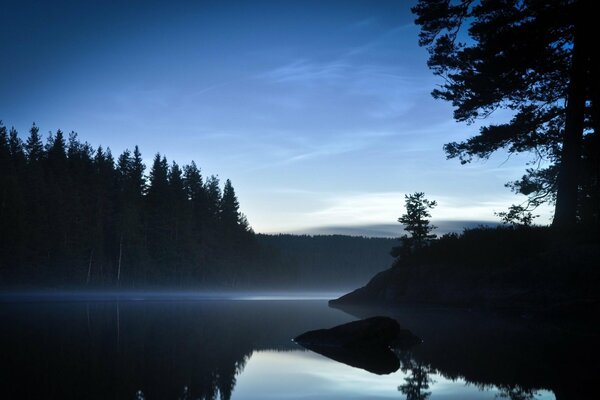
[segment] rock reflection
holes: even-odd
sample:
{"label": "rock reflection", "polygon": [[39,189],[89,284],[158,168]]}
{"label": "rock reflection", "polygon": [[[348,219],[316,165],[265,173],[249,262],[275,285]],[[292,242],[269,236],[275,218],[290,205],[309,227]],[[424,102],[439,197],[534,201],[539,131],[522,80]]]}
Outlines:
{"label": "rock reflection", "polygon": [[374,374],[381,375],[389,374],[397,371],[400,367],[399,361],[395,354],[390,349],[383,347],[351,348],[333,347],[309,345],[304,344],[303,347],[333,360],[353,367],[362,369]]}

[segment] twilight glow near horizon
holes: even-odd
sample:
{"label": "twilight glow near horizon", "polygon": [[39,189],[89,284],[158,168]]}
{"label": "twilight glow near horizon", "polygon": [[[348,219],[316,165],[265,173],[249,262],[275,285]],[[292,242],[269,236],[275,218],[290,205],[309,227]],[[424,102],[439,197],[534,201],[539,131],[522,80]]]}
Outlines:
{"label": "twilight glow near horizon", "polygon": [[[525,199],[504,188],[504,183],[523,175],[529,155],[509,158],[504,154],[463,166],[456,160],[446,160],[442,144],[462,140],[477,132],[478,127],[453,122],[451,105],[430,97],[430,91],[440,82],[426,66],[427,50],[418,47],[418,28],[410,11],[411,1],[135,1],[124,4],[104,1],[2,2],[0,32],[0,120],[9,127],[14,126],[23,138],[34,121],[42,131],[77,131],[81,140],[111,148],[114,155],[139,144],[147,166],[157,151],[182,165],[194,159],[205,175],[217,174],[223,180],[231,178],[243,211],[256,232],[300,232],[327,226],[363,226],[394,223],[403,210],[404,194],[421,191],[440,205],[432,212],[434,220],[497,220],[493,213]],[[539,223],[548,222],[548,210],[544,209]]]}

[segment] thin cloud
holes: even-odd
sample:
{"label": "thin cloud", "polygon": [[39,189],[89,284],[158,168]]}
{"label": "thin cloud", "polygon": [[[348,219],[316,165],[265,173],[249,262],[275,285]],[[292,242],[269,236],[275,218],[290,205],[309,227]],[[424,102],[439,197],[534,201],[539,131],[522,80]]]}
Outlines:
{"label": "thin cloud", "polygon": [[259,76],[273,83],[298,83],[307,84],[312,83],[335,82],[343,79],[351,68],[349,64],[341,62],[317,63],[304,60],[298,60],[291,63],[278,67]]}

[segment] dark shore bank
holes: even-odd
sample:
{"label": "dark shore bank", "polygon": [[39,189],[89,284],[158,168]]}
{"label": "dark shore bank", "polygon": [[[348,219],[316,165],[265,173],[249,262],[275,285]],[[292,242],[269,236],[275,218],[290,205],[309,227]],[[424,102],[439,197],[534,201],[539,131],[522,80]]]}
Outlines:
{"label": "dark shore bank", "polygon": [[445,237],[435,241],[428,247],[395,263],[393,267],[377,274],[364,286],[330,302],[334,306],[365,305],[394,306],[410,304],[421,304],[479,308],[515,312],[521,315],[541,315],[581,319],[592,318],[600,308],[600,272],[597,266],[600,259],[600,245],[595,232],[579,231],[558,239],[549,228],[529,228],[525,229],[507,228],[469,230],[459,236]]}

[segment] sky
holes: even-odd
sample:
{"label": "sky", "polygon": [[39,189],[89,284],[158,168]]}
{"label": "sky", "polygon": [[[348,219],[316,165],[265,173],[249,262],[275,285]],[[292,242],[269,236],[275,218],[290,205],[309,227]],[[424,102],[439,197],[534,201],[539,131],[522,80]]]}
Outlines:
{"label": "sky", "polygon": [[[525,200],[503,187],[506,182],[521,177],[531,157],[501,154],[466,165],[445,158],[443,144],[466,139],[478,131],[478,126],[454,122],[451,105],[432,98],[429,92],[442,82],[426,67],[427,51],[417,45],[418,28],[410,11],[413,1],[313,1],[74,1],[2,1],[0,19],[0,120],[25,135],[34,121],[42,131],[77,131],[81,140],[111,148],[114,156],[139,144],[147,166],[157,151],[182,165],[194,160],[205,174],[232,180],[243,211],[256,232],[310,232],[328,233],[343,229],[347,233],[375,232],[372,227],[392,226],[403,211],[405,194],[420,191],[439,204],[431,213],[434,220],[451,221],[457,229],[481,221],[498,221],[494,213]],[[541,209],[539,223],[549,222],[549,209]],[[497,113],[489,123],[509,117],[504,113]]]}

